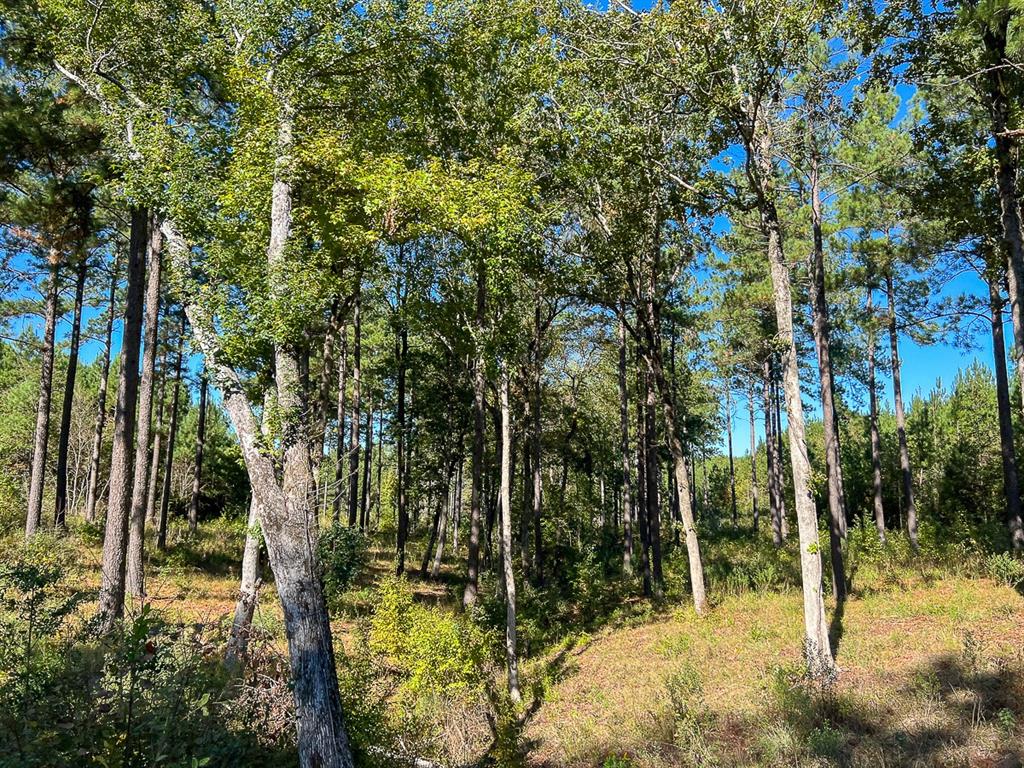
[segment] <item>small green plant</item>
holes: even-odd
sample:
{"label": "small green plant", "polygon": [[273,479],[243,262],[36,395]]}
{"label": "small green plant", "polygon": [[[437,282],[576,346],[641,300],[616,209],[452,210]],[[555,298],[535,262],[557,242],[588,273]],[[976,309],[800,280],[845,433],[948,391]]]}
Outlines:
{"label": "small green plant", "polygon": [[602,768],[633,768],[633,762],[630,757],[624,754],[619,755],[610,755],[605,758],[602,764]]}
{"label": "small green plant", "polygon": [[807,739],[808,747],[813,754],[819,757],[835,759],[840,755],[845,742],[844,734],[832,726],[826,723],[811,730]]}
{"label": "small green plant", "polygon": [[357,528],[334,524],[321,532],[318,544],[318,553],[325,593],[329,604],[333,607],[337,607],[342,596],[366,568],[369,558],[368,544],[365,534]]}
{"label": "small green plant", "polygon": [[1014,589],[1020,588],[1024,581],[1024,560],[1007,552],[990,555],[985,562],[987,574],[994,580]]}

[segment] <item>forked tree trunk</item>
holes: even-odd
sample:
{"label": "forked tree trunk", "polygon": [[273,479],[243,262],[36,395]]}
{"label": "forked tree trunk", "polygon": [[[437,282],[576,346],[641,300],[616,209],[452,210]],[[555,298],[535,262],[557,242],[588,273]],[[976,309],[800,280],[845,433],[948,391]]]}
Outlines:
{"label": "forked tree trunk", "polygon": [[811,213],[813,244],[811,259],[812,332],[816,348],[821,399],[828,495],[830,552],[831,558],[833,596],[838,602],[846,599],[846,582],[842,542],[845,535],[846,515],[833,377],[830,343],[830,334],[826,288],[821,203],[818,176],[818,161],[816,147],[812,147],[811,156],[810,179]]}
{"label": "forked tree trunk", "polygon": [[506,636],[505,640],[509,693],[513,702],[518,703],[521,699],[519,684],[516,625],[516,593],[512,557],[511,500],[512,471],[511,466],[512,443],[511,416],[509,397],[510,384],[507,363],[502,366],[500,387],[501,429],[501,464],[500,501],[502,510],[501,519],[501,548],[506,602]]}
{"label": "forked tree trunk", "polygon": [[881,443],[879,425],[875,359],[876,349],[873,327],[873,291],[869,287],[867,295],[867,310],[870,326],[867,341],[867,355],[869,403],[870,440],[872,471],[872,492],[875,521],[880,540],[884,544],[886,540],[886,529],[883,500],[883,491],[881,461]]}
{"label": "forked tree trunk", "polygon": [[116,305],[116,293],[119,269],[119,260],[116,256],[111,267],[111,279],[109,291],[103,355],[101,365],[97,404],[97,414],[95,423],[87,486],[85,518],[90,523],[95,521],[104,430],[106,421],[106,403],[112,351],[112,337]]}
{"label": "forked tree trunk", "polygon": [[179,402],[183,365],[183,354],[186,325],[186,318],[183,310],[181,319],[175,369],[175,380],[173,388],[166,454],[164,465],[164,472],[158,528],[157,548],[162,551],[166,548],[169,508],[171,492],[173,461],[179,421]]}
{"label": "forked tree trunk", "polygon": [[148,266],[145,311],[145,337],[137,419],[133,482],[130,508],[126,587],[129,595],[141,599],[144,595],[143,550],[150,462],[149,457],[152,411],[153,404],[160,304],[162,235],[156,221],[152,220],[150,224],[150,237],[148,249]]}
{"label": "forked tree trunk", "polygon": [[809,675],[813,678],[832,677],[835,671],[824,607],[822,573],[816,511],[810,487],[811,470],[807,452],[797,353],[793,329],[792,293],[789,266],[785,260],[781,230],[770,181],[775,174],[771,155],[771,138],[766,125],[758,124],[756,134],[756,159],[763,186],[760,207],[762,231],[767,240],[767,252],[770,268],[788,421],[788,431],[799,539],[805,627],[804,653]]}
{"label": "forked tree trunk", "polygon": [[888,325],[890,341],[891,362],[894,396],[894,403],[899,450],[903,498],[909,539],[914,550],[918,550],[918,527],[913,489],[913,484],[901,382],[901,365],[898,347],[898,338],[895,305],[895,294],[891,272],[886,277],[886,287],[888,306]]}
{"label": "forked tree trunk", "polygon": [[44,331],[32,459],[28,498],[28,507],[26,525],[26,536],[31,537],[38,531],[42,521],[43,494],[46,472],[55,347],[55,335],[59,298],[59,255],[56,250],[51,250],[49,257],[49,275],[44,314]]}
{"label": "forked tree trunk", "polygon": [[482,515],[484,459],[484,441],[486,425],[486,386],[483,351],[485,324],[486,296],[486,275],[484,261],[480,259],[477,265],[477,282],[475,328],[477,336],[473,373],[474,407],[474,431],[472,452],[470,525],[467,562],[467,581],[464,589],[463,608],[470,608],[477,603],[479,561]]}
{"label": "forked tree trunk", "polygon": [[631,466],[629,439],[628,392],[626,378],[627,346],[626,341],[626,331],[624,322],[620,321],[619,326],[618,384],[619,394],[621,463],[623,482],[623,494],[622,511],[624,536],[623,557],[623,571],[630,576],[633,571],[633,549],[634,539],[632,527],[633,509]]}
{"label": "forked tree trunk", "polygon": [[142,327],[143,293],[145,278],[145,263],[149,217],[144,209],[134,208],[131,214],[131,234],[129,252],[125,317],[121,348],[121,364],[114,421],[113,444],[103,551],[98,613],[101,618],[101,627],[104,632],[111,632],[116,621],[123,615],[128,534],[134,455],[134,439],[139,381],[139,359]]}
{"label": "forked tree trunk", "polygon": [[1007,521],[1012,545],[1016,552],[1024,548],[1024,526],[1022,522],[1019,479],[1015,455],[1014,439],[1004,336],[1002,311],[1003,301],[997,280],[990,277],[989,282],[991,322],[996,383],[1001,455],[1003,471]]}
{"label": "forked tree trunk", "polygon": [[56,479],[55,523],[58,529],[66,528],[68,472],[68,459],[73,401],[79,353],[83,301],[87,270],[87,259],[83,256],[78,264],[69,350],[69,354],[62,406],[59,437]]}
{"label": "forked tree trunk", "polygon": [[200,379],[200,394],[192,489],[188,517],[189,529],[191,533],[195,533],[197,529],[202,485],[202,468],[204,459],[208,388],[209,383],[205,371]]}

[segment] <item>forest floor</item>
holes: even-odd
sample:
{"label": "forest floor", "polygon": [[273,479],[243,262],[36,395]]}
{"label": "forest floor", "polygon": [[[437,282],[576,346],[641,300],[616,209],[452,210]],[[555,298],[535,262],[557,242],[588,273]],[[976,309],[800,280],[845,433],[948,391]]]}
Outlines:
{"label": "forest floor", "polygon": [[[801,677],[802,600],[798,589],[751,591],[720,597],[708,617],[698,618],[690,606],[670,606],[582,634],[544,690],[542,703],[523,728],[530,766],[635,766],[962,766],[966,768],[1016,768],[1024,757],[1024,596],[987,578],[942,573],[933,569],[890,578],[865,572],[842,607],[827,606],[840,674],[832,683],[810,687]],[[174,554],[152,563],[148,583],[149,600],[166,615],[184,623],[228,622],[237,593],[238,563],[218,553],[225,550],[213,529]],[[283,639],[280,610],[271,583],[262,593],[255,624]],[[413,578],[417,600],[455,609],[452,587]],[[99,584],[99,550],[84,542],[81,549],[87,582]],[[367,582],[391,570],[390,551],[374,550]],[[333,623],[340,643],[348,644],[354,622],[344,619]],[[544,655],[525,664],[526,675],[537,674],[552,658]],[[373,593],[367,588],[355,598],[369,604]]]}

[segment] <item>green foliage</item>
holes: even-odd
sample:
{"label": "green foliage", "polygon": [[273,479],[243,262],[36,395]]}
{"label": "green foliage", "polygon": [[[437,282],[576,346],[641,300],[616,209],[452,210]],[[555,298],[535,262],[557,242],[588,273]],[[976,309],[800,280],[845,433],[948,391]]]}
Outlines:
{"label": "green foliage", "polygon": [[1020,588],[1024,581],[1024,559],[1007,552],[989,555],[984,562],[988,575],[995,580],[1015,589]]}
{"label": "green foliage", "polygon": [[353,584],[366,568],[369,560],[369,554],[367,537],[362,531],[355,527],[344,526],[338,523],[334,523],[320,532],[318,543],[318,557],[325,594],[329,604],[336,607],[342,596]]}

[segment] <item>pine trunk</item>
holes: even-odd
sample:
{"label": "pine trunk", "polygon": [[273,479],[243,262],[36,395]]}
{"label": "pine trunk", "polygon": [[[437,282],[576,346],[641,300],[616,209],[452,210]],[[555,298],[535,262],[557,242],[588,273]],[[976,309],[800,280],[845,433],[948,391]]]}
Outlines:
{"label": "pine trunk", "polygon": [[[875,360],[876,346],[873,330],[869,330],[867,341],[867,353],[869,404],[870,438],[872,471],[872,492],[875,521],[880,540],[884,544],[886,540],[886,529],[883,500],[883,490],[881,464],[881,443],[879,426]],[[873,308],[872,289],[869,287],[867,297],[867,312],[869,316],[869,323],[873,323]]]}
{"label": "pine trunk", "polygon": [[68,459],[73,401],[79,354],[83,301],[87,270],[87,259],[82,257],[78,265],[69,351],[69,356],[63,398],[59,436],[56,481],[55,523],[59,530],[66,528],[68,472]]}
{"label": "pine trunk", "polygon": [[991,320],[1000,438],[1007,520],[1012,545],[1016,552],[1024,548],[1024,528],[1022,521],[1019,479],[1015,454],[1013,429],[1002,315],[1003,300],[996,279],[990,277],[989,283]]}
{"label": "pine trunk", "polygon": [[200,378],[200,390],[199,409],[195,453],[192,489],[188,516],[189,530],[193,533],[197,530],[201,495],[202,475],[202,469],[205,445],[206,417],[208,390],[208,379],[205,373]]}
{"label": "pine trunk", "polygon": [[179,421],[179,402],[183,365],[183,354],[186,325],[186,319],[183,312],[181,319],[175,369],[175,380],[173,388],[166,454],[164,462],[164,472],[158,528],[157,546],[162,552],[166,548],[169,508],[171,492],[173,461]]}
{"label": "pine trunk", "polygon": [[106,406],[109,374],[112,354],[112,338],[116,305],[116,291],[118,279],[118,261],[116,257],[111,267],[111,277],[108,301],[104,348],[101,366],[96,417],[87,486],[85,518],[90,523],[95,521],[104,430],[106,421]]}
{"label": "pine trunk", "polygon": [[918,550],[918,529],[911,468],[901,381],[901,365],[898,347],[898,338],[895,305],[895,293],[892,275],[888,274],[886,278],[886,287],[888,307],[888,328],[889,332],[894,399],[900,462],[903,500],[909,539],[914,550]]}

